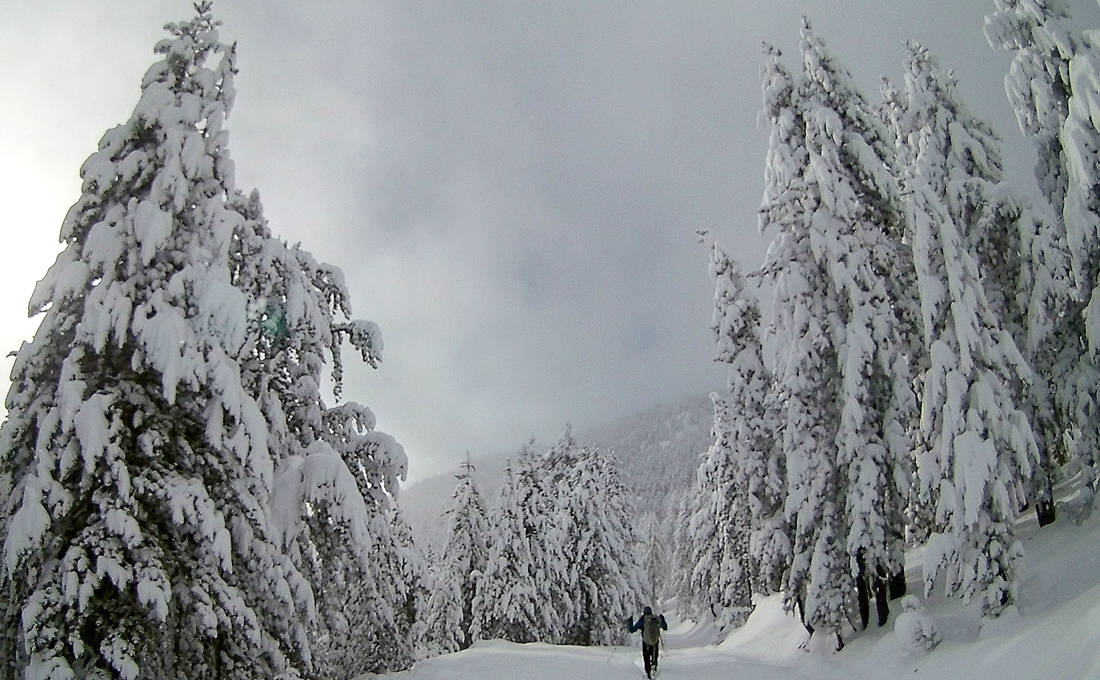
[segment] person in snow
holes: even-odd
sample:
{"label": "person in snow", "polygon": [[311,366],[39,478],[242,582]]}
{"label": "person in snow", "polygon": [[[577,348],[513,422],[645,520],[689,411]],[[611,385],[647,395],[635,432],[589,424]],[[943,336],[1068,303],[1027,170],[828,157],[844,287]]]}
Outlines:
{"label": "person in snow", "polygon": [[657,671],[658,661],[658,653],[661,636],[661,630],[667,630],[667,623],[664,616],[654,614],[650,606],[645,606],[640,618],[635,622],[631,622],[629,628],[631,633],[638,631],[642,631],[642,648],[643,662],[647,678],[651,678],[653,672]]}

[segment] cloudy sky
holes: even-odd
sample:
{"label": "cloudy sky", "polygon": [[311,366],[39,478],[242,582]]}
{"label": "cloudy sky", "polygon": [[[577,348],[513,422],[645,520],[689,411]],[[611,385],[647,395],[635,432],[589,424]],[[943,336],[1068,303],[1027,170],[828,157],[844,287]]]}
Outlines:
{"label": "cloudy sky", "polygon": [[[767,133],[757,125],[762,40],[778,45],[796,68],[799,15],[806,14],[832,51],[848,65],[870,98],[877,98],[881,76],[900,79],[905,39],[919,39],[955,71],[972,108],[989,120],[1005,139],[1014,180],[1026,184],[1032,162],[1002,93],[1008,56],[989,48],[981,27],[992,0],[657,1],[653,0],[296,2],[220,0],[224,37],[239,42],[238,98],[229,125],[238,186],[259,188],[273,230],[345,271],[356,316],[379,322],[387,345],[380,370],[350,370],[345,396],[373,407],[381,428],[406,445],[414,480],[454,466],[467,449],[475,455],[512,452],[528,438],[550,441],[567,421],[582,427],[724,385],[725,373],[711,361],[709,325],[712,289],[695,229],[710,229],[748,267],[759,265],[771,234],[756,233]],[[105,130],[128,119],[164,22],[191,17],[189,2],[110,0],[35,3],[0,0],[0,343],[5,353],[34,332],[25,310],[30,293],[56,255],[60,221],[79,193],[78,169]],[[1070,2],[1081,26],[1100,26],[1100,10],[1094,0]]]}

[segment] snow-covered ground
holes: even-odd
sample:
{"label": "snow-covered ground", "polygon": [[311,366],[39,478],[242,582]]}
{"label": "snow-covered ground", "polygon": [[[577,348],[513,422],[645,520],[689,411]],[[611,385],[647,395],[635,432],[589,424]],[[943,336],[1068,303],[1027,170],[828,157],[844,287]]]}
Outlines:
{"label": "snow-covered ground", "polygon": [[[803,651],[806,634],[796,620],[783,614],[777,597],[762,599],[746,625],[718,644],[707,644],[713,631],[686,623],[671,626],[660,661],[661,679],[736,680],[902,680],[934,679],[971,680],[1100,680],[1100,511],[1080,527],[1065,519],[1038,531],[1031,516],[1019,526],[1026,552],[1021,571],[1019,608],[1013,608],[996,620],[982,622],[976,614],[977,603],[967,606],[936,593],[922,603],[943,639],[932,652],[913,652],[895,629],[900,608],[893,602],[890,620],[883,628],[872,627],[851,639],[841,653],[834,653],[830,636],[815,636]],[[402,680],[521,678],[528,680],[637,679],[643,677],[639,647],[586,648],[487,641],[468,650],[423,661],[410,670],[389,677]],[[910,593],[920,593],[918,571],[909,570]]]}

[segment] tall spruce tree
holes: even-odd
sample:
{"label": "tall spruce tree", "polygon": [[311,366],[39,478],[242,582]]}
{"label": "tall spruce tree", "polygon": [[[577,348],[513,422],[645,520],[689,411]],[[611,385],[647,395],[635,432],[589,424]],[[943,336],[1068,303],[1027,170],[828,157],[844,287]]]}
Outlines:
{"label": "tall spruce tree", "polygon": [[1025,413],[1038,446],[1029,499],[1033,500],[1041,525],[1054,520],[1053,459],[1061,458],[1062,438],[1051,396],[1057,387],[1050,379],[1058,373],[1059,352],[1050,350],[1065,345],[1059,334],[1062,315],[1067,306],[1068,260],[1065,244],[1049,220],[1042,219],[1004,184],[999,141],[987,124],[973,116],[957,96],[953,77],[938,66],[922,45],[910,44],[906,72],[906,92],[902,106],[894,108],[904,182],[912,184],[916,166],[939,199],[981,274],[979,278],[991,319],[1008,333],[1019,351],[1008,352],[1011,361],[1024,361],[1028,368],[1018,367],[1006,399]]}
{"label": "tall spruce tree", "polygon": [[[741,573],[735,579],[744,585],[736,585],[732,577],[723,578],[723,590],[731,593],[727,599],[738,601],[738,606],[751,608],[751,602],[739,589],[744,587],[756,592],[769,592],[768,585],[761,580],[756,558],[750,558],[748,538],[765,535],[780,504],[780,481],[772,465],[775,445],[776,415],[771,406],[772,377],[764,364],[760,333],[761,315],[756,299],[747,289],[746,281],[736,264],[716,242],[712,244],[711,272],[715,279],[715,294],[712,330],[716,344],[716,361],[727,364],[729,369],[728,383],[729,403],[724,413],[715,399],[715,427],[718,433],[714,446],[723,446],[722,435],[726,436],[725,445],[729,447],[730,469],[725,482],[719,485],[720,502],[738,520],[728,525],[744,527],[745,537],[739,533],[729,535],[731,549],[726,555],[736,554],[737,569],[731,568],[724,571]],[[739,415],[735,419],[729,411]]]}
{"label": "tall spruce tree", "polygon": [[452,496],[451,506],[446,513],[449,517],[449,536],[437,564],[431,597],[428,604],[427,635],[431,644],[444,652],[458,651],[472,646],[473,602],[478,578],[485,570],[488,553],[488,528],[484,505],[472,476],[474,468],[467,457],[457,477],[459,482]]}
{"label": "tall spruce tree", "polygon": [[989,130],[972,118],[953,95],[951,78],[934,67],[925,49],[913,45],[907,71],[908,103],[897,124],[902,173],[913,232],[912,239],[929,365],[922,378],[921,444],[917,457],[918,494],[935,512],[935,527],[926,552],[926,589],[938,573],[945,572],[948,592],[961,591],[966,599],[979,594],[985,613],[996,614],[1015,600],[1014,563],[1020,549],[1013,536],[1013,524],[1038,453],[1027,417],[1016,405],[1022,403],[1030,372],[1010,333],[1001,326],[981,280],[979,259],[968,232],[981,236],[978,228],[994,201],[992,186],[998,159]]}
{"label": "tall spruce tree", "polygon": [[623,622],[637,610],[646,590],[645,575],[623,487],[619,480],[614,458],[593,447],[579,446],[573,464],[557,487],[557,527],[568,527],[561,554],[572,604],[566,609],[554,609],[553,615],[560,616],[567,611],[573,615],[565,620],[564,643],[582,645],[615,645],[625,643],[627,637]]}
{"label": "tall spruce tree", "polygon": [[492,538],[485,570],[478,581],[473,603],[474,621],[470,634],[475,639],[501,638],[515,642],[539,641],[548,636],[545,618],[555,614],[546,607],[548,590],[543,562],[545,552],[540,544],[545,540],[548,516],[551,508],[534,452],[529,444],[518,454],[516,459],[505,471],[505,478],[496,504],[489,517],[490,534]]}
{"label": "tall spruce tree", "polygon": [[[830,294],[828,274],[814,252],[811,236],[810,208],[813,198],[805,171],[809,160],[805,128],[806,102],[801,81],[794,81],[779,61],[779,52],[773,50],[765,91],[765,107],[774,106],[773,129],[765,174],[767,183],[761,213],[761,230],[777,230],[763,269],[774,283],[774,342],[786,350],[777,357],[775,370],[779,400],[785,405],[778,448],[784,465],[783,524],[786,541],[777,541],[773,534],[770,560],[763,565],[771,576],[777,568],[786,610],[798,608],[803,622],[817,628],[824,619],[816,610],[808,617],[805,605],[812,556],[817,533],[833,527],[837,510],[835,435],[839,419],[836,390],[838,357],[832,326],[837,317],[837,302]],[[835,548],[842,549],[835,534],[827,538]],[[776,547],[790,550],[786,555],[775,554]],[[838,587],[844,587],[849,581],[843,577]],[[837,562],[841,551],[833,550]]]}
{"label": "tall spruce tree", "polygon": [[237,360],[247,339],[249,299],[232,283],[230,253],[243,217],[231,205],[234,187],[224,122],[233,101],[234,49],[220,42],[209,3],[199,3],[195,19],[167,26],[170,37],[155,46],[162,58],[147,71],[132,118],[106,133],[82,168],[82,195],[63,221],[61,236],[64,249],[32,295],[30,313],[44,315],[34,339],[18,351],[0,441],[0,464],[8,480],[2,531],[4,546],[4,675],[29,677],[249,677],[296,676],[309,660],[301,617],[308,611],[308,590],[295,567],[270,540],[262,511],[274,469],[263,412],[245,386]]}
{"label": "tall spruce tree", "polygon": [[792,563],[786,581],[787,606],[802,605],[806,625],[841,634],[846,623],[849,592],[869,578],[881,581],[900,568],[904,488],[899,488],[895,461],[905,458],[910,448],[908,428],[916,406],[909,379],[905,320],[896,312],[908,270],[901,240],[905,219],[896,198],[896,187],[888,169],[893,163],[891,138],[843,69],[836,64],[804,20],[801,44],[804,71],[779,117],[781,127],[801,126],[803,149],[793,150],[785,139],[768,161],[791,166],[772,171],[787,184],[766,192],[763,219],[780,227],[765,270],[776,272],[776,321],[781,344],[791,353],[776,367],[781,396],[788,405],[782,443],[787,473],[786,513],[793,537]]}
{"label": "tall spruce tree", "polygon": [[[765,166],[765,191],[758,218],[760,232],[775,228],[777,232],[760,273],[775,284],[774,312],[787,314],[773,322],[773,333],[793,332],[807,310],[798,310],[808,299],[813,279],[806,280],[807,273],[816,280],[815,268],[802,269],[813,262],[808,250],[806,225],[800,203],[803,186],[801,170],[805,163],[805,131],[799,109],[800,103],[796,79],[782,62],[780,50],[765,44],[764,51],[768,58],[762,70],[763,107],[760,116],[770,124],[769,144]],[[786,451],[796,440],[785,440],[785,422],[780,409],[772,409],[775,416],[770,425],[773,443],[759,466],[751,466],[755,489],[751,507],[755,527],[750,550],[758,568],[761,591],[766,594],[781,592],[792,560],[791,528],[785,512],[787,490]],[[785,372],[784,363],[794,355],[777,356],[771,394],[772,404],[782,404],[787,387],[778,382],[778,376]],[[804,420],[797,419],[793,422],[800,431]]]}
{"label": "tall spruce tree", "polygon": [[[390,436],[375,430],[375,417],[367,408],[352,402],[328,408],[321,395],[322,371],[331,364],[334,390],[339,395],[342,385],[342,344],[347,339],[369,366],[377,367],[383,344],[376,324],[350,319],[350,301],[340,270],[317,261],[300,247],[290,247],[273,236],[264,218],[257,192],[246,198],[238,194],[232,202],[245,220],[235,233],[231,251],[232,283],[249,297],[248,334],[239,360],[244,388],[256,397],[268,426],[268,449],[276,463],[276,492],[271,504],[281,546],[309,579],[317,609],[310,626],[313,677],[339,677],[364,671],[401,668],[412,660],[408,649],[394,655],[362,643],[366,638],[390,638],[383,622],[388,621],[404,584],[382,588],[371,565],[392,561],[402,548],[383,540],[398,528],[380,520],[391,515],[396,490],[408,464],[403,450]],[[357,654],[347,654],[342,646],[358,640]],[[378,593],[389,593],[389,602]]]}
{"label": "tall spruce tree", "polygon": [[1035,174],[1040,190],[1052,209],[1052,219],[1069,249],[1075,291],[1060,318],[1047,380],[1054,385],[1055,422],[1069,446],[1068,457],[1083,471],[1086,495],[1083,514],[1090,512],[1100,481],[1100,459],[1095,455],[1100,443],[1100,378],[1097,355],[1100,338],[1100,141],[1097,116],[1100,85],[1095,73],[1100,64],[1100,44],[1075,26],[1065,3],[1060,0],[995,0],[995,11],[987,17],[985,31],[991,45],[1015,53],[1004,85],[1022,132],[1032,139],[1037,155]]}
{"label": "tall spruce tree", "polygon": [[588,496],[575,496],[573,487],[578,481],[579,470],[587,452],[576,440],[571,425],[566,424],[562,434],[536,462],[540,479],[544,481],[545,514],[542,518],[542,531],[531,550],[538,560],[543,600],[540,606],[542,638],[544,642],[565,643],[574,633],[574,624],[582,619],[577,588],[579,556],[577,552],[580,529],[578,522],[583,520],[587,507]]}
{"label": "tall spruce tree", "polygon": [[[0,533],[5,545],[5,579],[21,585],[2,613],[11,624],[25,605],[38,613],[2,636],[5,662],[45,674],[199,677],[337,677],[350,660],[333,660],[331,631],[348,631],[348,604],[379,588],[380,578],[364,577],[365,558],[393,555],[373,548],[406,461],[393,438],[374,431],[373,414],[356,404],[326,409],[320,395],[321,372],[331,361],[337,394],[341,383],[340,345],[347,339],[370,365],[377,365],[382,342],[375,324],[348,319],[348,296],[339,271],[272,237],[255,191],[250,197],[235,191],[224,123],[233,99],[234,49],[220,43],[209,3],[199,3],[195,20],[167,26],[172,37],[156,47],[166,57],[148,70],[131,120],[107,133],[82,170],[83,194],[62,225],[64,251],[36,291],[30,310],[46,312],[36,339],[21,350],[24,381],[9,394],[9,418],[3,429],[2,477],[21,492],[8,503]],[[399,667],[396,657],[365,654],[371,669]],[[373,609],[357,621],[380,634]],[[346,585],[336,602],[330,596],[339,581]]]}
{"label": "tall spruce tree", "polygon": [[[755,301],[746,292],[743,278],[736,265],[705,232],[700,236],[711,245],[711,272],[716,281],[712,328],[716,343],[716,360],[729,365],[729,398],[713,394],[714,412],[713,442],[698,467],[694,496],[696,507],[689,523],[693,533],[691,591],[696,609],[708,609],[722,629],[742,624],[752,608],[751,593],[760,589],[758,570],[749,552],[754,517],[771,516],[777,506],[776,495],[764,489],[768,483],[767,462],[772,450],[772,432],[766,407],[770,379],[764,366],[759,335],[760,314]],[[740,415],[732,418],[731,409]]]}

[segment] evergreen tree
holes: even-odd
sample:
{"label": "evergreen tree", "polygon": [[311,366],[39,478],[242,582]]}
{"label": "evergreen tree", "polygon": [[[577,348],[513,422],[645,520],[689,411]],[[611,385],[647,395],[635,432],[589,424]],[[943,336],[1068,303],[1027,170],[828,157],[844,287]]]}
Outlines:
{"label": "evergreen tree", "polygon": [[[906,329],[896,305],[908,271],[900,241],[905,222],[888,169],[893,163],[891,138],[846,74],[836,65],[805,21],[802,33],[803,78],[788,94],[787,109],[777,114],[785,135],[768,160],[783,166],[768,172],[787,184],[765,192],[764,221],[780,228],[765,268],[776,273],[776,326],[788,354],[776,369],[781,396],[788,405],[782,440],[788,484],[785,512],[793,534],[793,557],[785,588],[788,608],[801,603],[807,627],[827,629],[841,635],[853,582],[863,588],[866,573],[881,579],[899,569],[903,494],[894,463],[909,454],[908,427],[916,406],[909,382]],[[801,126],[802,149],[789,146],[792,126]],[[784,95],[781,80],[774,95]]]}
{"label": "evergreen tree", "polygon": [[1068,268],[1065,245],[1047,220],[1042,220],[1004,184],[999,142],[988,125],[974,117],[956,96],[954,77],[940,69],[924,47],[911,43],[906,77],[907,94],[894,119],[899,138],[900,167],[909,169],[918,164],[975,262],[991,318],[1010,335],[1029,367],[1007,397],[1026,414],[1039,451],[1031,492],[1041,524],[1054,520],[1051,449],[1060,450],[1062,438],[1050,396],[1056,387],[1047,376],[1056,375],[1058,354],[1048,348],[1061,346],[1058,321],[1066,307]]}
{"label": "evergreen tree", "polygon": [[1085,514],[1089,513],[1100,481],[1100,462],[1095,453],[1100,444],[1100,376],[1097,366],[1097,348],[1100,344],[1100,169],[1100,130],[1097,123],[1098,80],[1096,75],[1100,60],[1100,48],[1088,34],[1077,30],[1062,0],[995,0],[995,12],[986,18],[986,35],[992,45],[1015,53],[1004,85],[1024,135],[1032,138],[1037,154],[1035,174],[1041,191],[1051,207],[1057,230],[1068,246],[1075,290],[1060,320],[1048,382],[1054,384],[1055,421],[1069,445],[1069,456],[1084,472]]}
{"label": "evergreen tree", "polygon": [[550,507],[542,478],[536,465],[534,454],[529,444],[518,454],[515,466],[506,468],[504,482],[497,502],[489,518],[491,542],[485,570],[478,581],[473,603],[474,621],[470,635],[475,639],[501,638],[515,642],[529,642],[541,640],[546,631],[545,619],[555,613],[543,610],[547,600],[547,588],[541,543],[545,540],[546,522]]}
{"label": "evergreen tree", "polygon": [[450,518],[449,538],[438,561],[432,594],[428,604],[428,639],[445,653],[468,648],[474,641],[470,633],[473,620],[473,603],[478,578],[485,569],[488,553],[488,527],[483,502],[472,477],[473,467],[468,456],[457,477],[459,482],[452,496],[452,503],[447,512]]}
{"label": "evergreen tree", "polygon": [[[780,506],[778,480],[768,467],[774,453],[775,415],[769,406],[772,379],[764,364],[760,333],[760,312],[755,298],[747,291],[744,278],[736,265],[717,243],[712,243],[711,272],[716,282],[712,329],[716,343],[716,360],[729,365],[728,387],[729,403],[712,394],[715,405],[715,442],[708,455],[726,459],[716,489],[719,525],[725,527],[723,564],[720,590],[729,613],[720,623],[739,626],[752,607],[751,592],[769,592],[768,585],[761,580],[755,559],[750,558],[751,533],[769,525]],[[740,416],[734,419],[731,410]]]}
{"label": "evergreen tree", "polygon": [[[166,673],[175,677],[272,676],[345,677],[360,658],[372,669],[401,667],[410,656],[333,654],[339,633],[380,632],[377,612],[353,607],[375,597],[382,580],[369,572],[367,557],[390,559],[397,546],[375,549],[405,465],[404,451],[389,436],[374,432],[373,414],[356,404],[326,409],[320,395],[321,371],[331,361],[337,395],[342,380],[341,344],[347,339],[371,366],[377,365],[382,341],[374,323],[351,320],[341,272],[272,237],[255,191],[249,198],[235,190],[223,123],[232,102],[233,49],[220,44],[208,3],[202,3],[195,20],[167,27],[174,37],[156,46],[166,58],[148,71],[132,120],[108,133],[82,170],[85,193],[66,218],[61,238],[68,246],[32,300],[32,310],[46,309],[38,340],[23,349],[32,364],[22,396],[13,387],[4,437],[4,476],[31,490],[50,477],[56,493],[69,486],[69,501],[56,494],[45,516],[32,503],[11,507],[23,517],[0,530],[12,570],[32,568],[35,560],[61,549],[55,528],[84,536],[51,566],[77,586],[84,579],[84,593],[39,585],[20,594],[46,601],[51,610],[27,629],[37,631],[49,617],[65,616],[65,627],[45,627],[51,636],[78,629],[60,644],[40,635],[28,646],[36,668],[112,668],[124,677]],[[52,439],[71,451],[67,458],[31,460],[33,449]],[[56,411],[55,424],[42,430],[43,412],[12,406],[19,402]],[[93,603],[79,617],[64,611],[74,597]],[[19,628],[4,641],[18,651],[4,657],[19,663]],[[49,645],[48,661],[35,661],[34,646]],[[15,597],[4,616],[15,617],[23,602]],[[222,62],[212,69],[205,62],[220,53]]]}
{"label": "evergreen tree", "polygon": [[403,449],[389,436],[374,430],[374,415],[362,405],[349,403],[325,409],[318,427],[319,437],[302,456],[290,456],[280,465],[271,502],[275,523],[284,548],[309,576],[318,610],[310,629],[313,652],[313,677],[325,679],[408,667],[414,661],[420,573],[409,530],[393,498],[406,464]]}
{"label": "evergreen tree", "polygon": [[545,481],[544,488],[546,513],[542,518],[542,530],[538,541],[531,548],[539,566],[543,601],[540,606],[542,641],[559,644],[571,639],[572,629],[583,619],[578,588],[578,546],[580,531],[579,521],[583,521],[587,507],[576,507],[587,503],[588,497],[576,497],[574,485],[578,482],[578,470],[587,453],[576,440],[571,425],[566,425],[562,435],[537,462],[539,478]]}
{"label": "evergreen tree", "polygon": [[965,599],[979,593],[985,613],[996,614],[1015,600],[1014,563],[1020,549],[1012,534],[1016,511],[1026,496],[1024,486],[1039,455],[1027,418],[1016,406],[1022,399],[1030,372],[1010,333],[1002,328],[988,299],[967,227],[980,224],[992,201],[990,182],[995,177],[997,158],[992,138],[953,97],[949,78],[935,69],[924,49],[914,45],[908,67],[908,106],[897,124],[902,173],[913,231],[912,242],[930,364],[923,377],[922,443],[917,454],[918,495],[935,511],[935,528],[926,553],[926,587],[930,589],[937,572],[945,571],[948,592],[962,591]]}
{"label": "evergreen tree", "polygon": [[[265,220],[256,191],[248,199],[238,194],[233,203],[245,220],[236,231],[230,254],[233,284],[247,293],[250,303],[247,340],[240,361],[242,380],[249,393],[255,395],[268,426],[268,448],[276,462],[277,492],[272,504],[282,545],[311,583],[318,607],[310,632],[315,677],[342,677],[362,671],[402,668],[412,661],[409,649],[393,655],[361,645],[355,654],[344,653],[354,627],[359,638],[390,636],[381,629],[399,603],[380,599],[370,565],[393,561],[401,550],[384,539],[395,527],[378,520],[393,512],[393,498],[408,463],[402,448],[389,436],[374,430],[376,420],[368,408],[352,403],[327,408],[321,396],[322,371],[331,362],[333,388],[338,395],[342,386],[341,345],[346,338],[370,366],[377,367],[383,341],[374,323],[346,319],[350,315],[348,294],[340,270],[317,262],[308,252],[275,239]],[[368,610],[371,604],[383,607],[381,613]],[[377,625],[379,631],[362,630]]]}
{"label": "evergreen tree", "polygon": [[643,601],[653,603],[661,601],[670,590],[671,557],[667,548],[674,545],[670,522],[662,519],[662,516],[655,512],[645,512],[637,523],[637,538],[643,549],[643,581],[647,586],[643,596]]}
{"label": "evergreen tree", "polygon": [[[762,275],[775,283],[774,308],[776,315],[772,333],[795,332],[795,324],[805,320],[803,305],[812,303],[809,295],[818,272],[808,251],[807,226],[800,205],[803,183],[800,170],[806,164],[805,135],[796,80],[783,63],[778,49],[766,44],[764,50],[768,60],[762,70],[763,109],[761,115],[771,126],[765,169],[765,191],[759,215],[759,228],[762,233],[773,227],[778,231],[761,271]],[[792,561],[792,536],[785,509],[787,491],[786,452],[798,439],[785,440],[785,419],[780,416],[781,409],[769,409],[776,417],[768,424],[774,443],[758,463],[749,465],[754,498],[750,500],[754,526],[750,551],[758,566],[761,593],[781,592]],[[778,376],[784,372],[784,359],[794,359],[793,353],[777,358],[771,404],[786,404],[784,394],[790,388],[778,382]],[[801,435],[802,418],[793,421]]]}
{"label": "evergreen tree", "polygon": [[0,466],[5,476],[4,543],[4,675],[34,677],[294,677],[309,661],[302,619],[309,609],[309,586],[271,539],[263,511],[274,470],[263,413],[245,385],[237,360],[247,340],[249,298],[233,285],[230,252],[243,216],[233,208],[234,187],[224,122],[233,101],[234,48],[221,43],[209,3],[199,3],[194,20],[166,26],[171,36],[155,47],[163,57],[144,75],[141,97],[129,121],[107,132],[82,168],[82,194],[61,225],[62,252],[33,294],[29,312],[44,315],[34,339],[18,351],[0,441]]}
{"label": "evergreen tree", "polygon": [[567,585],[573,601],[567,610],[554,610],[555,615],[571,610],[563,637],[565,644],[590,645],[616,645],[625,643],[627,634],[622,622],[636,612],[645,590],[644,568],[637,551],[637,542],[614,460],[594,447],[575,448],[574,464],[558,485],[558,527],[569,527],[569,533],[564,536],[563,565],[568,578]]}

